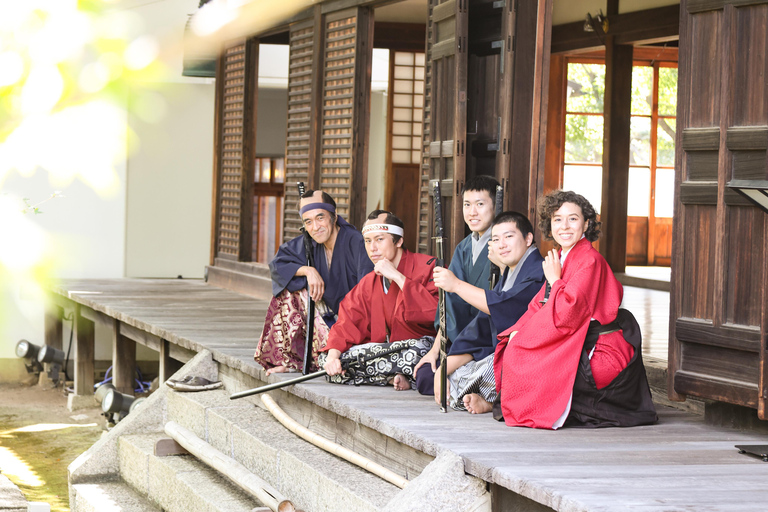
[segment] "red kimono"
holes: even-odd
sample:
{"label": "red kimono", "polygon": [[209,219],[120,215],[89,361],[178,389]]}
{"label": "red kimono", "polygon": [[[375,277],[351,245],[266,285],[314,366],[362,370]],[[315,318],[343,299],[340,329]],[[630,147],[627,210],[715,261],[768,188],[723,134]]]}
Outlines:
{"label": "red kimono", "polygon": [[332,327],[325,346],[321,351],[337,349],[343,353],[353,346],[369,342],[382,343],[387,341],[387,330],[389,326],[390,342],[420,338],[424,336],[435,336],[434,322],[437,306],[437,290],[432,279],[432,273],[436,260],[430,256],[404,250],[397,270],[406,276],[405,285],[402,290],[392,281],[388,295],[383,292],[382,277],[372,272],[366,275],[347,295],[340,303],[338,320]]}
{"label": "red kimono", "polygon": [[[506,425],[556,429],[556,422],[568,412],[572,392],[586,333],[592,318],[604,325],[615,320],[623,295],[623,287],[616,279],[607,263],[586,238],[582,238],[570,251],[565,260],[561,277],[552,287],[548,301],[545,305],[539,304],[545,293],[544,286],[530,303],[527,311],[514,325],[499,335],[494,360],[494,371],[498,390],[501,394],[501,405]],[[600,337],[591,361],[598,388],[607,384],[612,378],[604,375],[617,375],[628,363],[634,351],[619,331]],[[515,331],[516,335],[510,339],[510,334]]]}

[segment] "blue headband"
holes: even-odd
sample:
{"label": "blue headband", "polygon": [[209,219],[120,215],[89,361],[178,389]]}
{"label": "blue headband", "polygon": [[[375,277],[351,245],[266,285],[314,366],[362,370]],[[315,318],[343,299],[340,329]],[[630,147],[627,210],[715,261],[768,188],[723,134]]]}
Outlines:
{"label": "blue headband", "polygon": [[334,206],[330,204],[322,202],[315,203],[311,203],[301,207],[299,211],[301,216],[308,211],[316,209],[323,209],[331,213],[335,213],[336,211]]}

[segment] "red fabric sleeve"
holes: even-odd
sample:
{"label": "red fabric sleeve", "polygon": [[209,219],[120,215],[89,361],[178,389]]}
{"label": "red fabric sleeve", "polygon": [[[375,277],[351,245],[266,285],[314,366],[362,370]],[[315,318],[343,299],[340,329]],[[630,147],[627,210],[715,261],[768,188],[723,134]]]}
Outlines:
{"label": "red fabric sleeve", "polygon": [[436,316],[438,296],[438,291],[432,279],[432,274],[435,264],[434,259],[430,264],[425,265],[425,269],[420,269],[419,275],[413,275],[410,279],[407,275],[404,286],[400,293],[403,303],[404,318],[407,323],[418,324],[432,324]]}
{"label": "red fabric sleeve", "polygon": [[371,273],[361,280],[347,295],[340,303],[338,319],[331,329],[326,344],[320,351],[326,351],[332,349],[336,349],[344,352],[353,346],[370,341],[371,335],[371,326],[370,321],[371,317],[370,306],[371,302],[370,293],[374,280],[374,275]]}

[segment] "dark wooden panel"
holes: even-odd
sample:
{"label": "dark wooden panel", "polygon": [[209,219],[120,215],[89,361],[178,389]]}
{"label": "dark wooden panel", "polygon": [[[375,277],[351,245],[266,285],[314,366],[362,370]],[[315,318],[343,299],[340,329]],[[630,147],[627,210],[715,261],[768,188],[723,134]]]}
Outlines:
{"label": "dark wooden panel", "polygon": [[680,201],[686,205],[717,205],[717,184],[712,182],[702,183],[690,182],[686,182],[680,185]]}
{"label": "dark wooden panel", "polygon": [[716,182],[718,177],[718,169],[719,155],[718,151],[691,151],[686,154],[686,162],[687,180],[694,181],[712,181]]}
{"label": "dark wooden panel", "polygon": [[733,178],[739,180],[764,180],[768,179],[766,160],[766,150],[760,151],[733,151]]}
{"label": "dark wooden panel", "polygon": [[686,11],[693,14],[706,11],[723,9],[727,5],[737,6],[742,6],[761,3],[764,3],[764,0],[688,0]]}
{"label": "dark wooden panel", "polygon": [[[694,343],[682,343],[682,360],[681,371],[688,373],[700,375],[710,379],[745,387],[752,386],[757,387],[758,375],[758,359],[753,352],[744,351]],[[740,401],[757,400],[756,392],[751,398],[741,397]]]}
{"label": "dark wooden panel", "polygon": [[628,45],[614,45],[609,40],[606,49],[606,70],[604,128],[601,220],[603,224],[603,239],[610,243],[601,244],[600,250],[614,272],[624,272],[626,264],[628,183],[629,179],[631,100],[632,90],[632,47]]}
{"label": "dark wooden panel", "polygon": [[373,44],[374,48],[386,48],[392,50],[396,50],[418,52],[423,52],[425,47],[426,24],[417,23],[375,22],[375,27]]}
{"label": "dark wooden panel", "polygon": [[679,300],[681,301],[680,316],[701,319],[712,319],[714,314],[713,298],[714,292],[715,266],[716,218],[717,209],[715,206],[701,205],[684,206],[682,210],[684,231],[679,242],[682,246],[682,264],[678,274]]}
{"label": "dark wooden panel", "polygon": [[721,401],[756,408],[757,404],[758,388],[731,381],[714,379],[706,376],[680,371],[676,371],[673,376],[673,385],[676,392],[685,395],[697,396],[708,399]]}
{"label": "dark wooden panel", "polygon": [[768,126],[735,126],[727,129],[726,136],[726,144],[727,148],[733,151],[738,150],[764,150],[768,149]]}
{"label": "dark wooden panel", "polygon": [[737,56],[733,62],[733,76],[738,78],[733,83],[733,102],[731,123],[738,126],[757,125],[768,125],[768,96],[766,92],[766,72],[768,72],[766,53],[768,46],[768,4],[764,1],[759,4],[735,9],[733,15],[735,28],[732,45],[736,48]]}
{"label": "dark wooden panel", "polygon": [[711,127],[707,128],[687,128],[682,131],[682,149],[686,151],[704,151],[709,150],[716,151],[719,149],[720,137],[720,131],[719,127]]}
{"label": "dark wooden panel", "polygon": [[759,327],[755,328],[744,326],[730,325],[714,326],[711,321],[700,320],[688,318],[679,318],[674,325],[677,339],[682,342],[707,345],[755,353],[759,353],[761,336]]}
{"label": "dark wooden panel", "polygon": [[726,288],[725,295],[726,322],[745,325],[757,326],[758,342],[759,344],[759,329],[763,304],[763,289],[765,284],[764,265],[766,254],[765,223],[766,214],[754,207],[729,207],[728,212],[726,267],[724,279]]}
{"label": "dark wooden panel", "polygon": [[723,8],[727,0],[688,0],[686,4],[686,8],[687,12],[693,14],[707,11],[723,9]]}
{"label": "dark wooden panel", "polygon": [[719,125],[720,115],[719,104],[722,72],[721,67],[722,51],[722,11],[711,11],[695,15],[690,17],[690,39],[688,40],[692,71],[690,76],[683,76],[683,80],[690,80],[690,98],[682,101],[690,101],[689,120],[685,128],[694,127],[711,127]]}

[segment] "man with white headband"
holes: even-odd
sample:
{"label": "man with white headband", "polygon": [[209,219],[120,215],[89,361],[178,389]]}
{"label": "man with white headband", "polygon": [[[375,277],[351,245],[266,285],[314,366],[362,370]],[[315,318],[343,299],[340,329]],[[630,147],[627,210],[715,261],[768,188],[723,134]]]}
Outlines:
{"label": "man with white headband", "polygon": [[341,300],[374,266],[366,254],[362,236],[356,228],[337,215],[335,201],[325,192],[308,190],[302,197],[299,204],[300,213],[305,229],[312,238],[314,267],[308,266],[303,237],[299,236],[281,245],[275,257],[269,264],[273,285],[273,298],[268,308],[264,328],[253,358],[266,369],[268,374],[278,372],[293,371],[302,367],[306,332],[307,291],[316,304],[313,338],[313,367],[317,367],[317,351],[325,341],[338,313]]}
{"label": "man with white headband", "polygon": [[[432,346],[435,334],[434,321],[437,305],[437,290],[432,280],[435,259],[430,256],[411,252],[403,247],[403,222],[393,214],[382,210],[373,210],[363,228],[363,236],[368,256],[374,264],[374,271],[363,278],[341,302],[338,320],[331,330],[326,345],[321,351],[319,362],[328,373],[331,382],[353,384],[393,385],[397,391],[416,388],[413,368]],[[353,367],[342,373],[342,362],[351,361],[387,350],[387,354],[372,360],[362,367]]]}

